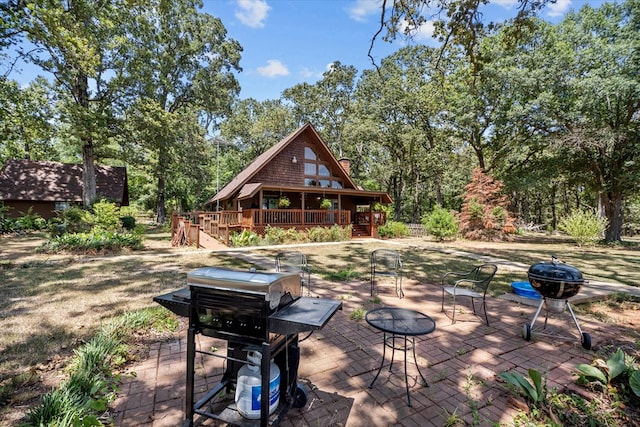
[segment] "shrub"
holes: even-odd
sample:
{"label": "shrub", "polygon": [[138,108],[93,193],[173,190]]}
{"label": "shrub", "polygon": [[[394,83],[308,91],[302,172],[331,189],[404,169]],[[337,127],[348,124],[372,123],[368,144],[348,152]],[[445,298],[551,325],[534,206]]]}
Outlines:
{"label": "shrub", "polygon": [[378,235],[381,237],[396,238],[405,237],[409,235],[409,230],[406,224],[396,221],[387,221],[387,223],[379,227],[378,228]]}
{"label": "shrub", "polygon": [[91,223],[96,227],[109,231],[117,230],[121,225],[119,207],[114,203],[103,200],[95,203],[92,207]]}
{"label": "shrub", "polygon": [[504,185],[502,181],[496,180],[485,174],[481,168],[476,168],[473,173],[471,182],[465,186],[464,200],[459,217],[459,231],[464,238],[475,240],[492,239],[507,239],[508,235],[516,232],[514,221],[507,209],[509,205],[508,199],[502,192]]}
{"label": "shrub", "polygon": [[264,235],[263,240],[266,245],[277,245],[282,244],[286,242],[287,231],[285,229],[277,227],[273,227],[269,225],[266,226]]}
{"label": "shrub", "polygon": [[433,236],[440,241],[447,239],[453,239],[457,236],[458,230],[458,226],[455,215],[451,212],[437,205],[430,214],[426,215],[422,219],[422,221],[425,232]]}
{"label": "shrub", "polygon": [[119,251],[125,248],[134,249],[142,249],[142,236],[131,233],[121,233],[96,229],[88,233],[68,233],[53,237],[41,246],[40,250],[44,252],[57,252],[64,251],[86,253]]}
{"label": "shrub", "polygon": [[579,247],[587,244],[593,244],[602,238],[605,229],[607,225],[607,219],[598,216],[592,212],[576,210],[566,217],[562,218],[559,223],[558,228],[566,233],[575,240]]}
{"label": "shrub", "polygon": [[90,228],[89,224],[90,214],[86,211],[77,206],[73,206],[58,213],[58,218],[60,218],[63,226],[64,232],[73,233],[85,231]]}
{"label": "shrub", "polygon": [[121,223],[123,228],[127,230],[132,230],[135,228],[136,224],[135,218],[132,216],[128,215],[120,218]]}
{"label": "shrub", "polygon": [[330,233],[331,233],[329,229],[324,227],[314,227],[309,230],[308,233],[309,240],[312,242],[324,242],[331,241]]}
{"label": "shrub", "polygon": [[260,242],[260,238],[258,234],[254,232],[251,232],[247,230],[244,230],[240,233],[232,233],[230,236],[230,242],[232,246],[237,247],[257,246]]}
{"label": "shrub", "polygon": [[18,218],[15,222],[15,228],[18,229],[27,231],[30,230],[38,230],[42,229],[46,227],[46,221],[37,213],[32,213],[32,207],[30,207],[26,213],[21,212],[22,216]]}

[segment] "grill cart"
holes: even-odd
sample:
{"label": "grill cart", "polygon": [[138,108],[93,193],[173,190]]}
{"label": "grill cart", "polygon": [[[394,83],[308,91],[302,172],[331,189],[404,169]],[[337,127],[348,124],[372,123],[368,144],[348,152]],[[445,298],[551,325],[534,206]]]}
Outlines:
{"label": "grill cart", "polygon": [[[180,316],[188,317],[186,384],[186,418],[183,427],[192,427],[195,414],[240,426],[257,426],[278,425],[290,407],[303,407],[307,400],[306,390],[296,382],[300,356],[298,333],[321,330],[343,304],[339,301],[301,296],[300,274],[294,273],[275,273],[233,270],[213,267],[203,267],[187,273],[187,288],[156,297],[153,300]],[[235,391],[239,371],[244,365],[256,363],[248,360],[247,356],[256,352],[261,354],[260,370],[261,388],[259,420],[251,420],[242,416],[235,402],[220,401],[220,392],[224,390],[227,396]],[[198,401],[194,403],[194,387],[195,359],[198,354],[226,359],[226,366],[221,382]],[[227,340],[227,355],[223,356],[195,349],[196,334]],[[270,414],[270,397],[271,359],[280,371],[279,390],[279,403]]]}

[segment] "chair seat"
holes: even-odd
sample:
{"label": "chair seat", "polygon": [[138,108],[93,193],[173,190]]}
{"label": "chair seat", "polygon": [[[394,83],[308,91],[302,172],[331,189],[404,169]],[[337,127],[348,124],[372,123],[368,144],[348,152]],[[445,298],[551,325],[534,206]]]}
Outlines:
{"label": "chair seat", "polygon": [[441,311],[445,313],[445,294],[451,297],[453,308],[451,316],[452,324],[455,323],[456,307],[458,297],[466,297],[470,299],[472,309],[474,314],[476,314],[475,299],[481,299],[486,325],[489,326],[489,320],[486,308],[486,298],[489,286],[497,270],[497,265],[493,264],[483,264],[467,272],[447,272],[441,277],[442,293],[442,298]]}
{"label": "chair seat", "polygon": [[482,298],[482,295],[477,292],[474,291],[466,288],[460,288],[462,287],[455,288],[452,286],[446,286],[442,288],[446,292],[452,295],[465,296],[475,298]]}

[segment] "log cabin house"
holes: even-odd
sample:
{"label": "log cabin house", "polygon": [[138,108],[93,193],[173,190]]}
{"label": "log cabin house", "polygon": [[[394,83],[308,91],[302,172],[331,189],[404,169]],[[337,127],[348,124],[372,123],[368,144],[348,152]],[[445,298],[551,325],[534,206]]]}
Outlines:
{"label": "log cabin house", "polygon": [[387,204],[393,202],[386,192],[362,190],[350,177],[350,162],[346,159],[337,160],[311,124],[307,123],[260,155],[205,204],[206,212],[199,212],[189,218],[174,214],[172,218],[172,229],[174,246],[180,239],[181,234],[188,244],[196,240],[198,246],[208,247],[203,241],[212,237],[228,245],[231,233],[247,230],[263,235],[267,226],[304,230],[319,226],[330,227],[335,224],[352,227],[352,236],[377,237],[376,228],[387,221],[383,212],[374,212],[373,207],[375,203]]}

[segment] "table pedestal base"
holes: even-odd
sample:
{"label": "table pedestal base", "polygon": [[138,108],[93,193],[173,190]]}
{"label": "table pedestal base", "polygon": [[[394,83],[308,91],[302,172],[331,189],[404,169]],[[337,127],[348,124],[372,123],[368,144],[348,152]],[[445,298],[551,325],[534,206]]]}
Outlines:
{"label": "table pedestal base", "polygon": [[[392,349],[391,361],[389,366],[389,370],[391,373],[394,359],[395,350],[404,351],[404,378],[405,382],[408,405],[410,408],[412,406],[411,402],[407,372],[407,352],[412,351],[415,364],[424,386],[429,387],[428,383],[420,370],[415,353],[415,337],[411,336],[410,338],[405,335],[391,334],[388,335],[385,331],[384,336],[384,342],[383,353],[381,363],[376,375],[369,386],[369,390],[372,388],[380,373],[384,365],[386,352],[386,348],[388,347]],[[395,344],[396,340],[402,340],[402,345],[400,346]]]}

